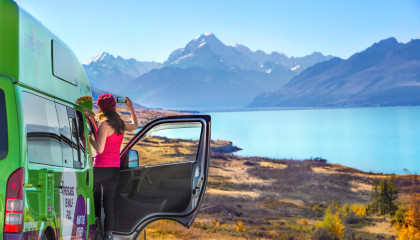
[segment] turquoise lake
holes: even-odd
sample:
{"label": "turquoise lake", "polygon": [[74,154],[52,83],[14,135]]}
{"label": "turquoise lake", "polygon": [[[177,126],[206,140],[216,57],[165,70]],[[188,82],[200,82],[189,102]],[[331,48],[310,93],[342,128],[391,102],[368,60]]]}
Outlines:
{"label": "turquoise lake", "polygon": [[420,107],[385,107],[381,108],[353,108],[331,109],[283,110],[231,112],[216,112],[206,113],[212,115],[212,139],[228,140],[244,150],[234,153],[240,156],[255,156],[282,159],[308,159],[312,157],[321,157],[327,159],[331,163],[336,163],[366,171],[401,174],[407,172],[420,174]]}

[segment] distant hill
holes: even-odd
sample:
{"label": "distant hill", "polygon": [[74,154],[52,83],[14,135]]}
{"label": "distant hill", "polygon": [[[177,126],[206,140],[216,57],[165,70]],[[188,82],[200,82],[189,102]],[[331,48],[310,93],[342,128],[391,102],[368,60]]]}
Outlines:
{"label": "distant hill", "polygon": [[[105,93],[110,93],[114,95],[114,97],[123,97],[121,96],[116,94],[110,91],[105,91],[98,89],[94,87],[91,87],[92,93],[92,97],[94,108],[98,108],[96,104],[97,100],[99,96]],[[143,110],[148,109],[148,108],[135,102],[133,102],[133,107],[136,109]],[[119,103],[118,105],[120,105]]]}
{"label": "distant hill", "polygon": [[125,59],[119,56],[115,57],[107,52],[103,52],[83,64],[86,73],[92,86],[99,89],[103,89],[124,95],[123,89],[132,81],[143,74],[148,72],[153,69],[157,69],[162,67],[162,64],[154,62],[140,62],[132,58],[130,59]]}
{"label": "distant hill", "polygon": [[407,106],[420,105],[420,39],[413,40],[406,44],[400,43],[394,38],[389,38],[374,44],[365,50],[355,54],[346,60],[336,58],[314,65],[295,77],[277,91],[262,94],[255,98],[250,106],[259,107],[266,106],[285,107],[355,107],[378,106]]}
{"label": "distant hill", "polygon": [[149,107],[170,108],[230,107],[243,107],[253,100],[258,94],[280,88],[299,73],[312,65],[333,58],[316,52],[308,56],[295,58],[276,52],[267,54],[259,50],[254,52],[242,45],[236,44],[228,46],[223,43],[212,33],[206,33],[192,40],[183,48],[173,51],[164,63],[146,62],[139,62],[134,59],[124,59],[120,57],[115,57],[107,53],[102,53],[83,65],[93,86],[100,89],[111,90],[115,93],[126,96],[130,96],[134,100]]}

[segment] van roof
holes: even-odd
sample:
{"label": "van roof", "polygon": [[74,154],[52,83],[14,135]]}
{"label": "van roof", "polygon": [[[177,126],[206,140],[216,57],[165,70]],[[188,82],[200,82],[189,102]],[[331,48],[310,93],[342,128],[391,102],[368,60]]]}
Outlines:
{"label": "van roof", "polygon": [[10,0],[0,0],[0,74],[9,76],[21,85],[30,87],[69,102],[85,106],[92,110],[92,97],[91,88],[85,72],[79,61],[70,49],[56,36],[32,16],[25,11]]}

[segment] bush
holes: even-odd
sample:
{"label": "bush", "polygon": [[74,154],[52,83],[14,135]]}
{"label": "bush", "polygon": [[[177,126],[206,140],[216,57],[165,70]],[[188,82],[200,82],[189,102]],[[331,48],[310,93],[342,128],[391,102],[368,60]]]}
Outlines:
{"label": "bush", "polygon": [[338,204],[333,201],[329,206],[326,212],[322,221],[317,227],[318,228],[324,228],[329,232],[333,234],[338,238],[336,239],[343,239],[344,235],[345,226],[344,226],[342,218],[346,216],[347,215]]}
{"label": "bush", "polygon": [[244,226],[242,221],[240,220],[239,220],[236,225],[235,228],[236,230],[240,232],[244,232],[246,229]]}
{"label": "bush", "polygon": [[327,228],[319,228],[314,231],[314,232],[311,239],[314,240],[341,240],[336,235],[328,231]]}
{"label": "bush", "polygon": [[350,209],[351,209],[351,213],[352,212],[356,215],[362,217],[366,216],[366,213],[367,211],[365,206],[361,204],[353,204]]}
{"label": "bush", "polygon": [[345,218],[345,222],[348,224],[356,224],[361,222],[362,220],[363,222],[363,218],[360,216],[354,214],[350,214]]}
{"label": "bush", "polygon": [[403,223],[397,225],[398,239],[399,240],[416,240],[420,239],[420,208],[418,208],[410,207],[405,214],[404,217]]}

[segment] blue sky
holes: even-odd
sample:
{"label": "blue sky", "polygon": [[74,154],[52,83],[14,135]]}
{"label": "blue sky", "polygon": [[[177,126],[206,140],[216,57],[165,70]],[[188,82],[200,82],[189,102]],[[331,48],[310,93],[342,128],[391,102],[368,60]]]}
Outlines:
{"label": "blue sky", "polygon": [[401,42],[407,42],[414,38],[420,38],[420,0],[299,0],[184,0],[155,0],[151,1],[135,0],[114,1],[84,0],[15,0],[18,4],[38,19],[71,47],[82,63],[103,51],[126,58],[135,58],[141,61],[152,61],[163,62],[173,50],[184,47],[187,42],[202,33],[212,32],[224,43],[230,45],[236,42],[247,46],[254,51],[260,49],[266,52],[278,51],[291,56],[303,56],[318,50],[324,54],[347,58],[354,53],[363,50],[378,41],[390,37],[395,37]]}

